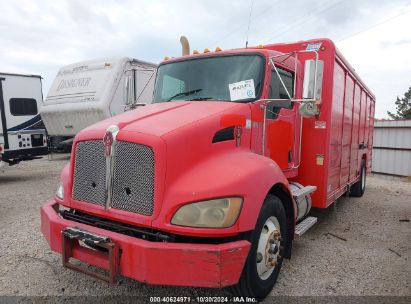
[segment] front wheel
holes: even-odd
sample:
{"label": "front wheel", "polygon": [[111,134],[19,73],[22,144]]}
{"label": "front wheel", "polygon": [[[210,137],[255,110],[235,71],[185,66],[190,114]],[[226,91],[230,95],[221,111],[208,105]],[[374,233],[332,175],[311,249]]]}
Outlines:
{"label": "front wheel", "polygon": [[255,228],[250,237],[251,247],[248,257],[238,284],[231,288],[232,293],[237,296],[252,297],[259,300],[265,298],[271,291],[279,275],[283,260],[283,247],[287,240],[286,217],[284,208],[280,199],[273,195],[268,195],[261,209]]}

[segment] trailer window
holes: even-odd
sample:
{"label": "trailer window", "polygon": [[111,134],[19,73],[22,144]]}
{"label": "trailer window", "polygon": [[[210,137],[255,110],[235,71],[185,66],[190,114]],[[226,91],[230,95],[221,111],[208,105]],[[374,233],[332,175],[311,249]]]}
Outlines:
{"label": "trailer window", "polygon": [[[270,83],[268,95],[268,99],[287,99],[288,101],[288,96],[275,70],[272,70]],[[293,87],[293,82],[294,78],[292,73],[281,68],[277,67],[277,69],[285,86],[292,97]],[[280,108],[276,107],[272,104],[267,106],[267,118],[272,119],[276,118]]]}
{"label": "trailer window", "polygon": [[11,98],[9,104],[10,102],[10,111],[13,116],[19,116],[34,115],[38,114],[37,103],[35,99],[25,98]]}

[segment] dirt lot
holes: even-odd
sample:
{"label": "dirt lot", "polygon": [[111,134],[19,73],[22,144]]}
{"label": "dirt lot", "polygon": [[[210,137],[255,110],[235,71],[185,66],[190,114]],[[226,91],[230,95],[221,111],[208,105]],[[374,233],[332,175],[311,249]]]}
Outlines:
{"label": "dirt lot", "polygon": [[[364,295],[411,296],[411,214],[411,183],[397,180],[387,180],[376,177],[368,177],[365,195],[361,198],[340,198],[335,208],[314,211],[314,215],[318,216],[318,223],[302,237],[294,241],[293,258],[285,262],[277,284],[273,291],[273,295],[292,295],[315,296],[322,295],[359,296]],[[59,255],[51,252],[40,231],[39,207],[53,195],[57,185],[61,168],[69,160],[67,155],[58,155],[55,160],[43,159],[25,163],[9,168],[0,174],[0,233],[2,239],[0,243],[0,295],[23,295],[27,296],[42,295],[147,295],[151,296],[176,295],[197,296],[202,295],[229,296],[227,290],[216,290],[192,288],[148,286],[122,277],[118,285],[109,285],[62,267]]]}

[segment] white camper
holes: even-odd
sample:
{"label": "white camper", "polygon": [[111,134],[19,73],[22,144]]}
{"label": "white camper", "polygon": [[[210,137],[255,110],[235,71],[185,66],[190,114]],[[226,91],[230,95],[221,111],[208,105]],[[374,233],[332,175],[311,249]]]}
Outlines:
{"label": "white camper", "polygon": [[81,62],[69,65],[60,69],[51,87],[42,107],[41,115],[50,137],[59,137],[72,138],[82,129],[96,122],[123,112],[131,108],[151,102],[157,65],[126,57],[120,58],[106,58]]}
{"label": "white camper", "polygon": [[16,164],[23,160],[30,160],[35,158],[40,155],[44,155],[48,153],[46,132],[39,113],[42,100],[42,87],[41,76],[5,73],[0,73],[0,166]]}

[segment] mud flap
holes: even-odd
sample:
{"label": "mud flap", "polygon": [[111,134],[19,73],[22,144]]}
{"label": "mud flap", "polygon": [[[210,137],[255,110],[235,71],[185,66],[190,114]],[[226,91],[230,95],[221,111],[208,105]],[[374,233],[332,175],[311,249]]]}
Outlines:
{"label": "mud flap", "polygon": [[[112,242],[110,238],[98,235],[87,231],[77,227],[69,227],[62,230],[61,234],[62,236],[62,262],[64,267],[89,275],[96,278],[113,284],[116,283],[116,278],[118,274],[119,266],[119,249],[118,245]],[[99,250],[98,254],[102,254],[102,250],[107,258],[108,264],[108,274],[103,274],[89,270],[83,267],[70,263],[70,258],[73,257],[73,247],[80,247],[84,250],[94,251]],[[79,242],[92,245],[92,248],[81,246]]]}

